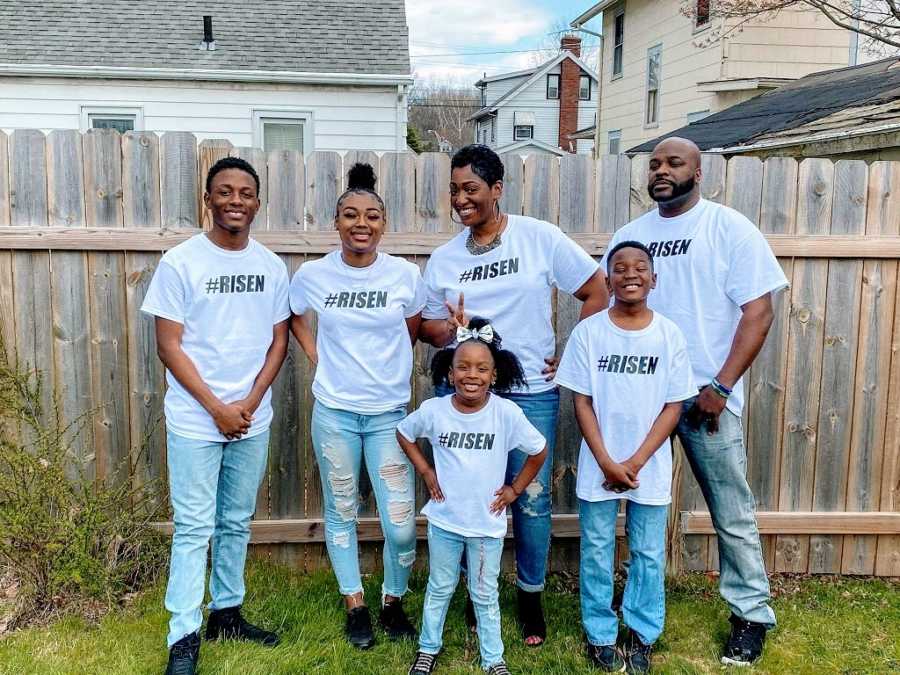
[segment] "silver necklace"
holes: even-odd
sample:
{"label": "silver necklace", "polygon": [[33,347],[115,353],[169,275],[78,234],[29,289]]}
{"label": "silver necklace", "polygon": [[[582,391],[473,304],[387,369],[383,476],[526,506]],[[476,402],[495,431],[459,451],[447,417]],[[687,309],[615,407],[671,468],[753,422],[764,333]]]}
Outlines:
{"label": "silver necklace", "polygon": [[493,239],[489,243],[482,245],[477,243],[474,238],[473,231],[470,227],[466,241],[466,247],[469,253],[477,256],[488,252],[500,246],[502,242],[501,237],[501,231],[503,228],[501,220],[501,226]]}

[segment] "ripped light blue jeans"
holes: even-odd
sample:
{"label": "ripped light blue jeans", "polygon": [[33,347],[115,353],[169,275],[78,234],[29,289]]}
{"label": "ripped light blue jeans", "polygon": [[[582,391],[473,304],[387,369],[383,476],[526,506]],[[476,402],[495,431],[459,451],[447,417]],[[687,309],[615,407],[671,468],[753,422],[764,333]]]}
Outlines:
{"label": "ripped light blue jeans", "polygon": [[416,553],[414,469],[396,441],[396,426],[406,415],[405,409],[401,408],[377,415],[367,415],[330,408],[316,401],[312,413],[311,434],[320,474],[324,501],[325,537],[327,550],[342,595],[351,595],[363,591],[360,573],[357,534],[360,471],[363,458],[373,487],[385,541],[383,550],[384,580],[382,590],[383,594],[402,597],[408,589],[408,581]]}
{"label": "ripped light blue jeans", "polygon": [[478,537],[466,537],[443,529],[428,523],[429,576],[423,608],[423,614],[419,648],[424,653],[437,655],[442,647],[442,635],[447,611],[458,582],[461,568],[461,559],[464,554],[468,565],[468,590],[475,609],[482,667],[486,670],[492,666],[503,661],[503,649],[498,591],[498,582],[504,538]]}
{"label": "ripped light blue jeans", "polygon": [[[560,397],[559,390],[555,388],[547,391],[534,393],[505,393],[500,396],[517,404],[530,422],[545,438],[548,450],[548,456],[534,480],[513,504],[511,509],[513,523],[517,578],[517,586],[528,592],[538,592],[544,589],[551,534],[551,496],[553,461]],[[508,456],[506,483],[510,484],[521,470],[529,456],[520,450],[512,450]],[[435,396],[443,396],[453,393],[453,389],[445,385],[435,387]]]}

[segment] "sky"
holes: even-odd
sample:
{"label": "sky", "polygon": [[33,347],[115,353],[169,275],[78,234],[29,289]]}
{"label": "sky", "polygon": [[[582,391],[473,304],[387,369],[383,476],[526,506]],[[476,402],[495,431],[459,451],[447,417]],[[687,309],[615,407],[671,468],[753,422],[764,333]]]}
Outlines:
{"label": "sky", "polygon": [[[418,78],[473,85],[485,72],[490,75],[529,68],[551,57],[552,53],[546,50],[559,42],[559,30],[595,4],[595,0],[406,0],[412,68]],[[599,19],[594,19],[587,26],[599,32]]]}

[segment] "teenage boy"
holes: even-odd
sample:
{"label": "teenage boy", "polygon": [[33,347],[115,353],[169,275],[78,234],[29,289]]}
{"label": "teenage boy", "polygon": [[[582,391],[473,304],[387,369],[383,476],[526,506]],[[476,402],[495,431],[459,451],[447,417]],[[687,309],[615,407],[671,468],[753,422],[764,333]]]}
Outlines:
{"label": "teenage boy", "polygon": [[159,357],[166,367],[168,388],[165,399],[168,476],[175,525],[165,606],[171,614],[168,633],[169,659],[166,675],[193,675],[198,659],[209,540],[213,538],[210,611],[205,638],[247,639],[270,647],[278,643],[277,635],[247,623],[240,612],[245,593],[244,568],[257,492],[265,470],[272,412],[270,387],[285,357],[288,337],[288,275],[283,261],[249,236],[251,224],[260,206],[258,174],[245,160],[226,157],[215,164],[208,173],[204,200],[214,221],[210,232],[198,234],[166,253],[156,269],[141,310],[154,316]]}
{"label": "teenage boy", "polygon": [[[573,391],[576,418],[583,437],[579,458],[576,487],[581,533],[580,584],[582,619],[588,643],[588,657],[594,665],[607,672],[649,673],[651,648],[663,630],[665,611],[664,581],[667,510],[671,499],[672,457],[670,439],[680,417],[682,402],[695,394],[685,338],[675,324],[647,307],[647,297],[656,284],[652,255],[643,244],[627,240],[612,248],[607,257],[607,285],[615,301],[611,308],[582,320],[571,333],[554,381]],[[616,522],[620,498],[626,501],[626,529],[631,560],[622,605],[624,623],[629,629],[621,651],[617,644],[619,622],[612,605]]]}
{"label": "teenage boy", "polygon": [[725,665],[748,666],[761,656],[767,630],[775,626],[775,614],[769,604],[769,584],[756,524],[756,503],[746,477],[747,456],[741,419],[744,400],[743,376],[761,349],[774,319],[772,295],[787,287],[787,279],[760,230],[739,212],[700,197],[700,151],[692,141],[671,137],[655,146],[648,165],[647,190],[658,207],[624,226],[614,234],[610,246],[629,238],[645,244],[656,257],[656,267],[664,283],[649,296],[649,306],[673,320],[686,336],[695,381],[700,390],[684,404],[676,432],[711,513],[719,545],[719,591],[731,610],[731,633],[721,658]]}

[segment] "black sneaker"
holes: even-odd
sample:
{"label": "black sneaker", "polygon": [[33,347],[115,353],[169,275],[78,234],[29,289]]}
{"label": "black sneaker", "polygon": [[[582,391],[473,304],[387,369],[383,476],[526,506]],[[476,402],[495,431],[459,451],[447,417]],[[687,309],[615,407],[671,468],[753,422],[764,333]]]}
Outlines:
{"label": "black sneaker", "polygon": [[375,641],[370,614],[367,606],[360,606],[352,609],[347,612],[345,627],[345,632],[350,644],[359,649],[367,649],[373,646]]}
{"label": "black sneaker", "polygon": [[721,664],[737,666],[748,666],[756,662],[761,656],[766,635],[767,627],[763,624],[747,621],[732,614],[729,620],[732,625],[732,631],[721,660]]}
{"label": "black sneaker", "polygon": [[200,639],[199,632],[195,632],[184,637],[172,645],[169,651],[169,655],[168,664],[164,675],[194,675],[196,671],[196,666],[199,659]]}
{"label": "black sneaker", "polygon": [[381,609],[379,616],[379,622],[389,639],[393,641],[407,639],[417,639],[417,632],[410,622],[403,608],[401,599],[397,599],[384,605]]}
{"label": "black sneaker", "polygon": [[600,646],[588,644],[587,651],[588,658],[592,665],[598,668],[604,672],[625,672],[625,663],[621,655],[615,645],[606,645]]}
{"label": "black sneaker", "polygon": [[427,675],[433,672],[436,661],[436,655],[427,654],[423,652],[418,651],[410,668],[408,671],[408,675]]}
{"label": "black sneaker", "polygon": [[486,671],[488,675],[512,675],[505,662],[500,662],[489,667]]}
{"label": "black sneaker", "polygon": [[267,631],[247,622],[242,616],[240,605],[210,612],[207,623],[205,639],[210,640],[219,640],[226,639],[243,640],[255,642],[264,646],[273,647],[279,643],[278,636],[273,632]]}
{"label": "black sneaker", "polygon": [[626,643],[625,660],[626,672],[630,675],[642,675],[651,671],[651,657],[652,645],[644,644],[634,631],[629,630],[628,637]]}

